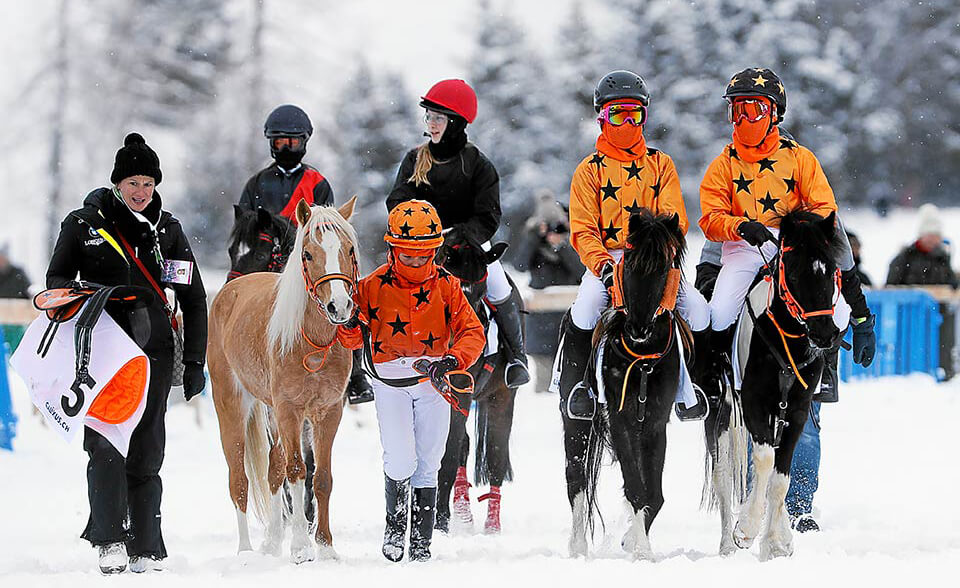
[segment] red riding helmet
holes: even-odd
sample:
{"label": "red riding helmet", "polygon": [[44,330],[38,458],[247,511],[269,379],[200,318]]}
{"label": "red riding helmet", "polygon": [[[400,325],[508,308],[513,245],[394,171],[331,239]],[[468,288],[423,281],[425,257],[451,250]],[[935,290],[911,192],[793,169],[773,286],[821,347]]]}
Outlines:
{"label": "red riding helmet", "polygon": [[457,79],[448,79],[435,83],[421,100],[420,106],[463,117],[468,123],[473,123],[476,117],[478,104],[475,91],[465,81]]}

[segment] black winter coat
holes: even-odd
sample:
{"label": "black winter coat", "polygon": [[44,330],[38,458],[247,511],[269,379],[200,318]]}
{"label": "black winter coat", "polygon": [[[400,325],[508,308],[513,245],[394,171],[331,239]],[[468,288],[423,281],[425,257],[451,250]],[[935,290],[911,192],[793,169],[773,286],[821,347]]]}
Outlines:
{"label": "black winter coat", "polygon": [[9,264],[6,269],[0,269],[0,298],[29,298],[29,292],[30,282],[25,273],[21,268]]}
{"label": "black winter coat", "polygon": [[426,200],[436,208],[444,228],[458,227],[480,243],[490,241],[499,226],[501,215],[498,172],[488,158],[472,143],[468,143],[457,155],[447,160],[435,162],[427,175],[430,184],[415,185],[409,179],[414,171],[418,147],[410,150],[401,163],[395,183],[386,203],[388,211],[399,203],[414,199]]}
{"label": "black winter coat", "polygon": [[[160,195],[155,192],[151,203],[143,213],[148,219],[159,220],[155,234],[142,222],[136,219],[122,201],[115,197],[110,188],[98,188],[84,199],[84,207],[69,213],[61,225],[61,230],[47,271],[46,282],[48,288],[66,287],[71,281],[78,279],[107,286],[124,285],[139,286],[151,292],[156,292],[136,264],[129,260],[119,236],[123,236],[157,283],[174,290],[183,315],[184,331],[184,361],[203,363],[205,359],[207,328],[206,296],[199,271],[189,244],[178,220],[162,209]],[[158,295],[150,299],[145,314],[128,313],[107,307],[108,313],[137,341],[146,352],[156,349],[171,349],[173,344],[170,322]],[[164,284],[161,280],[161,267],[153,250],[157,241],[163,260],[189,261],[193,263],[193,276],[190,285]],[[101,228],[112,236],[120,251],[98,233]],[[145,324],[132,324],[145,321],[149,317],[149,336],[143,337]]]}
{"label": "black winter coat", "polygon": [[255,210],[260,206],[273,214],[280,214],[288,204],[292,196],[308,171],[319,176],[319,180],[312,186],[313,204],[318,205],[332,205],[334,201],[333,191],[328,181],[314,167],[302,163],[292,174],[285,174],[277,164],[273,163],[250,178],[244,188],[239,203],[242,209]]}
{"label": "black winter coat", "polygon": [[949,285],[954,288],[958,288],[958,278],[951,265],[949,252],[944,248],[939,248],[927,253],[920,250],[915,243],[903,249],[894,259],[889,266],[887,285]]}

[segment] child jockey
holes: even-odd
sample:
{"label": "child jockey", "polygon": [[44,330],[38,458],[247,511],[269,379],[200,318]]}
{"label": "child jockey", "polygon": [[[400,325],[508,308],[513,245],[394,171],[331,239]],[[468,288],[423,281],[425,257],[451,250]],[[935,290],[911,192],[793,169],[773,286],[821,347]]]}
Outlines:
{"label": "child jockey", "polygon": [[[733,139],[708,167],[700,188],[701,217],[699,224],[708,240],[722,242],[722,266],[717,277],[711,301],[711,326],[714,332],[723,332],[736,321],[751,283],[762,266],[777,253],[780,216],[801,206],[824,217],[838,210],[834,194],[815,154],[792,139],[781,135],[778,125],[782,121],[786,106],[786,91],[777,75],[767,68],[749,68],[734,75],[728,84],[724,97],[728,102],[728,118],[733,125]],[[845,273],[843,277],[843,297],[837,303],[833,317],[838,328],[845,329],[850,318],[852,304],[854,339],[858,346],[867,344],[873,333],[874,318],[867,307],[855,275]]]}
{"label": "child jockey", "polygon": [[[478,359],[485,345],[485,336],[481,323],[462,292],[459,281],[434,263],[435,252],[443,242],[441,222],[435,208],[424,200],[410,200],[399,204],[390,211],[385,239],[390,247],[388,262],[360,281],[355,296],[360,320],[370,332],[366,344],[374,378],[375,403],[383,451],[386,505],[386,526],[383,545],[383,555],[393,562],[403,558],[408,512],[408,497],[412,490],[412,510],[409,556],[414,562],[430,559],[430,546],[435,520],[438,474],[448,435],[451,408],[440,392],[448,383],[448,372],[466,370]],[[357,348],[364,344],[357,327],[343,334],[348,345]],[[420,372],[413,366],[420,360],[427,360],[429,367]]]}
{"label": "child jockey", "polygon": [[[645,208],[656,214],[671,213],[678,215],[681,231],[686,232],[688,224],[678,176],[672,159],[663,152],[647,147],[643,134],[650,94],[642,78],[630,71],[614,71],[603,77],[595,88],[594,103],[601,131],[596,143],[596,151],[582,160],[574,172],[570,192],[570,216],[571,242],[587,269],[583,276],[577,297],[564,320],[561,345],[555,365],[551,390],[559,390],[568,418],[590,418],[595,410],[595,399],[588,387],[576,386],[583,379],[591,347],[592,332],[610,299],[609,290],[613,287],[614,265],[622,259],[627,233],[628,220],[632,212]],[[676,309],[695,331],[705,329],[709,323],[709,308],[700,293],[681,280]],[[681,361],[681,380],[677,411],[682,420],[703,419],[707,412],[706,398],[692,384],[685,366]]]}

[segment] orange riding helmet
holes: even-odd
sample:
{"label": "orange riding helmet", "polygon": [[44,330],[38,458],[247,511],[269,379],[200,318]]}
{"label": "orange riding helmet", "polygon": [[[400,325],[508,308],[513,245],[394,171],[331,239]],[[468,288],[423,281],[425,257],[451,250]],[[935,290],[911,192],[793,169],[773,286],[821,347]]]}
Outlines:
{"label": "orange riding helmet", "polygon": [[428,202],[421,200],[410,200],[396,205],[391,211],[388,218],[388,229],[383,239],[390,245],[407,249],[425,250],[436,249],[443,243],[443,227],[436,209]]}

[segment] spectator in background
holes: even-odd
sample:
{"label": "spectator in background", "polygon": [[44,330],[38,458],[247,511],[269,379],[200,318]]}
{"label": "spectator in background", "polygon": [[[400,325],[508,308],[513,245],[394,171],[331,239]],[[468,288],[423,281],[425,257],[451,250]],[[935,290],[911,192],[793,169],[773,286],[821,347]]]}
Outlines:
{"label": "spectator in background", "polygon": [[9,245],[3,244],[0,248],[0,298],[29,298],[29,290],[30,282],[25,273],[22,269],[11,264],[9,258]]}
{"label": "spectator in background", "polygon": [[862,286],[873,287],[872,281],[866,273],[861,269],[861,243],[857,235],[847,230],[846,233],[851,250],[854,264],[853,268],[856,272],[858,276]]}
{"label": "spectator in background", "polygon": [[529,271],[531,275],[530,288],[541,289],[556,285],[578,285],[585,268],[569,242],[568,213],[560,203],[556,201],[553,191],[545,189],[537,193],[537,209],[526,225],[519,253],[515,256],[517,269],[521,271]]}
{"label": "spectator in background", "polygon": [[942,223],[939,210],[935,205],[927,203],[919,208],[919,218],[918,237],[914,243],[906,247],[894,258],[889,267],[887,285],[949,285],[955,289],[958,287],[958,278],[951,265],[950,250],[942,235]]}

